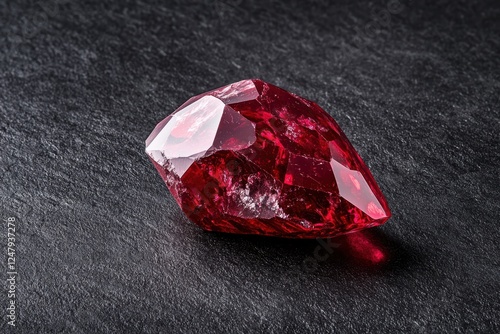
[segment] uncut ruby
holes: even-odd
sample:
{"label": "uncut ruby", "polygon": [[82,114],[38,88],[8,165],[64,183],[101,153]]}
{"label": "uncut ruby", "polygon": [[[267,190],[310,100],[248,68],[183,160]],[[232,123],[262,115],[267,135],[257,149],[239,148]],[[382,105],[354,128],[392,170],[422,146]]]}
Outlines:
{"label": "uncut ruby", "polygon": [[386,201],[369,170],[333,118],[316,104],[263,81],[254,79],[242,81],[193,97],[157,125],[146,141],[146,152],[181,208],[191,220],[205,230],[232,233],[302,238],[329,237],[383,224],[391,215]]}

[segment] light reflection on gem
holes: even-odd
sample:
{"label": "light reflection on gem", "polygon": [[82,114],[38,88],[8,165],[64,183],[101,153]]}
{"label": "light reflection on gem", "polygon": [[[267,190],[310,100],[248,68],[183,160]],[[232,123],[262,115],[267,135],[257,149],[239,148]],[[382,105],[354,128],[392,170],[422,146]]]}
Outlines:
{"label": "light reflection on gem", "polygon": [[352,170],[345,167],[333,159],[332,158],[331,164],[337,183],[340,195],[345,199],[354,205],[374,219],[378,219],[388,217],[362,175],[359,171]]}

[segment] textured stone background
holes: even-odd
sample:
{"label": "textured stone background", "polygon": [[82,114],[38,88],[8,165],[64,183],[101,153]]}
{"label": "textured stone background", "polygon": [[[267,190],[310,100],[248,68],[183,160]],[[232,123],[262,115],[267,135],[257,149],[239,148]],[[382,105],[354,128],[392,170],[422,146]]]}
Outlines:
{"label": "textured stone background", "polygon": [[[18,333],[78,332],[156,333],[337,332],[498,332],[500,328],[499,220],[500,106],[500,3],[496,1],[377,1],[353,3],[349,1],[237,1],[233,0],[189,1],[88,1],[44,0],[36,2],[0,0],[0,187],[2,220],[13,215],[18,221]],[[391,206],[394,216],[386,225],[361,234],[367,244],[385,254],[383,262],[373,263],[367,250],[357,249],[353,237],[334,240],[339,246],[323,261],[311,262],[319,242],[231,236],[205,233],[185,219],[144,153],[144,141],[154,125],[192,95],[248,77],[259,77],[317,102],[334,116],[374,173]],[[5,325],[6,292],[2,287],[1,297],[1,332],[13,331]],[[5,254],[6,227],[2,224],[0,239]]]}

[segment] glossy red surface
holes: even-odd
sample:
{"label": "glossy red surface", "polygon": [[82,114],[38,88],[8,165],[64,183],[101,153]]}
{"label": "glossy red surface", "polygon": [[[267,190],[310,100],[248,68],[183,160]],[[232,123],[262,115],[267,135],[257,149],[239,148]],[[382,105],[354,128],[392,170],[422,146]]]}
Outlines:
{"label": "glossy red surface", "polygon": [[206,230],[233,233],[303,238],[329,237],[383,224],[391,215],[386,201],[369,170],[332,117],[316,104],[260,80],[244,80],[192,98],[159,124],[146,141],[146,151],[181,208],[191,220]]}

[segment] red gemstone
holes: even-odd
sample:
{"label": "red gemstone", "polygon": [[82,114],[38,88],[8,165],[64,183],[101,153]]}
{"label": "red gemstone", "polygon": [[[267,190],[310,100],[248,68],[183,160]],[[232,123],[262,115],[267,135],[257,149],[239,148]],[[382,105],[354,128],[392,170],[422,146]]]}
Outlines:
{"label": "red gemstone", "polygon": [[386,201],[369,170],[335,121],[315,103],[259,80],[244,80],[191,98],[173,113],[158,124],[146,141],[146,152],[181,208],[191,220],[206,230],[233,233],[302,238],[329,237],[383,224],[391,215]]}

